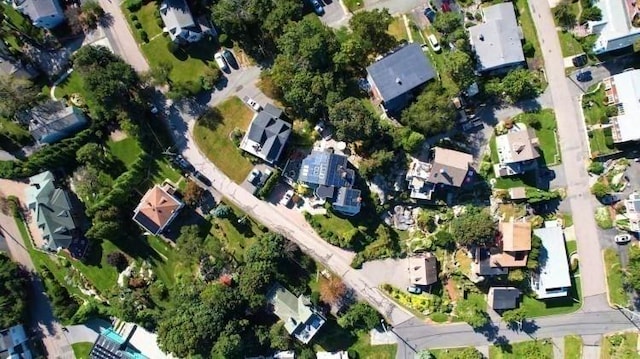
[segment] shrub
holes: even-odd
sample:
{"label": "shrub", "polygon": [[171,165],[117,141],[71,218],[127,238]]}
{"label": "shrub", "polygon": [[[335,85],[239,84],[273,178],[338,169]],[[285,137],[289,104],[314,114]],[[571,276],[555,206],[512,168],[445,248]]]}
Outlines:
{"label": "shrub", "polygon": [[145,30],[140,29],[139,28],[138,33],[143,42],[148,43],[149,40],[148,35]]}
{"label": "shrub", "polygon": [[115,267],[117,270],[119,272],[123,270],[127,267],[128,263],[128,261],[126,257],[122,252],[118,251],[110,253],[107,256],[107,263]]}
{"label": "shrub", "polygon": [[476,12],[475,15],[475,19],[478,21],[482,21],[482,14],[480,12]]}
{"label": "shrub", "polygon": [[133,12],[140,10],[140,7],[141,9],[143,3],[142,0],[127,0],[125,7],[130,11]]}
{"label": "shrub", "polygon": [[609,117],[613,117],[618,116],[618,110],[617,106],[607,106],[606,109],[606,116]]}
{"label": "shrub", "polygon": [[137,15],[136,14],[132,14],[131,13],[130,18],[132,21],[137,21],[138,19]]}
{"label": "shrub", "polygon": [[205,68],[204,75],[200,77],[201,85],[202,83],[202,88],[206,90],[210,90],[214,88],[215,84],[220,80],[222,76],[222,72],[217,68],[214,69],[210,68]]}
{"label": "shrub", "polygon": [[468,11],[464,13],[466,14],[465,15],[468,20],[473,20],[474,18],[474,17],[473,13],[472,13]]}
{"label": "shrub", "polygon": [[523,48],[524,55],[529,58],[533,57],[535,54],[535,48],[532,43],[527,41],[523,46],[522,48]]}
{"label": "shrub", "polygon": [[218,35],[218,41],[220,45],[225,46],[229,44],[227,42],[229,41],[228,36],[228,35],[223,33]]}
{"label": "shrub", "polygon": [[157,19],[162,20],[161,15],[159,9],[156,8],[154,11],[154,17]]}
{"label": "shrub", "polygon": [[133,20],[133,24],[136,29],[142,29],[142,24],[137,20]]}
{"label": "shrub", "polygon": [[605,168],[604,169],[604,165],[600,162],[596,161],[592,161],[594,162],[591,162],[588,168],[588,171],[594,174],[599,175],[603,173]]}
{"label": "shrub", "polygon": [[614,145],[611,126],[604,129],[603,130],[605,138],[605,144],[607,148],[611,149],[615,146]]}
{"label": "shrub", "polygon": [[175,54],[179,49],[179,45],[172,41],[171,41],[167,43],[167,48],[170,53]]}
{"label": "shrub", "polygon": [[265,199],[273,190],[273,189],[276,185],[277,184],[281,174],[279,170],[275,170],[267,180],[260,190],[258,192],[258,197],[262,199]]}

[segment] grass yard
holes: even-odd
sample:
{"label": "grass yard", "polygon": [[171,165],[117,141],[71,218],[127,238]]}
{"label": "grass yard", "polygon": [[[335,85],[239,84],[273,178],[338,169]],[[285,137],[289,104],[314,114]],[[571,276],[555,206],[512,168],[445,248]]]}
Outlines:
{"label": "grass yard", "polygon": [[572,241],[567,241],[565,242],[567,250],[567,253],[571,254],[572,253],[577,252],[577,241],[575,240],[570,240]]}
{"label": "grass yard", "polygon": [[590,149],[592,158],[609,154],[616,152],[615,148],[611,145],[607,146],[607,141],[605,131],[604,129],[591,129],[588,133]]}
{"label": "grass yard", "polygon": [[618,334],[606,337],[601,346],[601,359],[623,359],[640,358],[637,351],[638,333],[625,333],[623,334]]}
{"label": "grass yard", "polygon": [[230,138],[230,133],[237,128],[245,132],[253,116],[253,112],[236,96],[227,100],[212,110],[197,121],[194,131],[195,140],[198,146],[214,164],[235,182],[240,183],[245,179],[253,166],[250,161],[241,155],[240,151],[233,143]]}
{"label": "grass yard", "polygon": [[566,336],[564,339],[564,359],[582,359],[582,347],[583,345],[581,337],[577,336]]}
{"label": "grass yard", "polygon": [[595,217],[596,223],[600,228],[604,229],[608,229],[613,228],[613,221],[609,207],[605,206],[601,206],[597,208],[596,207]]}
{"label": "grass yard", "polygon": [[624,282],[624,275],[618,255],[615,249],[607,248],[604,252],[604,260],[605,264],[608,289],[608,297],[611,304],[616,304],[625,307],[629,304],[629,298],[623,286]]}
{"label": "grass yard", "polygon": [[563,56],[564,57],[574,56],[580,54],[584,52],[582,46],[578,40],[570,32],[564,31],[558,31],[558,36],[560,43]]}
{"label": "grass yard", "polygon": [[220,239],[225,247],[227,252],[239,261],[243,261],[243,256],[245,249],[251,245],[255,237],[264,233],[260,228],[260,226],[250,218],[247,226],[242,226],[237,223],[237,219],[246,215],[240,209],[227,203],[224,203],[232,208],[235,215],[231,218],[217,219],[213,219],[214,223],[219,227],[217,229],[215,225],[211,227],[210,234]]}
{"label": "grass yard", "polygon": [[10,151],[19,150],[23,146],[33,143],[33,139],[27,129],[14,122],[4,118],[0,117],[0,148]]}
{"label": "grass yard", "polygon": [[496,178],[495,187],[499,189],[507,189],[517,187],[536,187],[536,182],[535,172],[530,171],[518,176],[502,177]]}
{"label": "grass yard", "polygon": [[72,344],[72,348],[76,359],[89,359],[89,354],[93,346],[93,343],[89,342],[82,342],[78,343]]}
{"label": "grass yard", "polygon": [[389,26],[387,32],[394,37],[397,41],[405,40],[409,40],[405,25],[402,16],[395,16],[392,22]]}
{"label": "grass yard", "polygon": [[536,63],[540,63],[541,67],[543,65],[542,52],[538,40],[536,31],[527,1],[528,0],[517,0],[513,3],[519,14],[519,21],[522,28],[523,33],[525,40],[533,44],[535,50],[534,59]]}
{"label": "grass yard", "polygon": [[450,358],[453,354],[459,354],[464,351],[467,350],[471,349],[472,350],[477,350],[473,347],[460,347],[462,348],[458,348],[436,349],[430,349],[428,350],[431,354],[434,359],[446,359]]}
{"label": "grass yard", "polygon": [[536,358],[544,358],[553,359],[553,345],[550,339],[540,339],[540,340],[520,342],[519,343],[499,345],[493,345],[489,347],[489,358],[494,359],[518,359],[530,357],[531,353],[537,353]]}
{"label": "grass yard", "polygon": [[606,96],[604,86],[600,85],[595,91],[585,94],[582,98],[582,106],[585,119],[587,125],[595,125],[605,123],[607,122],[606,105],[605,106]]}
{"label": "grass yard", "polygon": [[572,313],[580,309],[582,299],[580,278],[571,273],[571,287],[568,297],[554,298],[543,300],[539,300],[529,296],[523,296],[521,307],[526,310],[528,318],[532,318],[553,315]]}
{"label": "grass yard", "polygon": [[85,94],[83,80],[80,74],[74,71],[67,78],[57,85],[54,93],[57,99],[61,99],[66,96],[69,96],[75,93],[80,94],[83,98],[84,92]]}
{"label": "grass yard", "polygon": [[392,359],[396,357],[397,345],[380,345],[372,346],[370,343],[370,337],[368,332],[355,334],[341,328],[333,318],[329,317],[326,323],[321,329],[313,341],[313,349],[316,351],[325,351],[330,352],[346,350],[353,351],[358,354],[357,358],[378,359]]}
{"label": "grass yard", "polygon": [[344,0],[343,2],[350,12],[355,12],[355,11],[360,9],[364,6],[363,1],[365,0]]}
{"label": "grass yard", "polygon": [[138,158],[142,151],[138,143],[135,138],[131,137],[126,138],[115,142],[110,140],[107,143],[107,144],[111,153],[122,162],[123,162],[128,169]]}
{"label": "grass yard", "polygon": [[181,180],[182,176],[165,158],[159,158],[155,159],[157,171],[153,173],[151,180],[152,184],[157,184],[162,182],[166,179],[169,179],[172,183],[177,183]]}
{"label": "grass yard", "polygon": [[516,116],[512,119],[515,123],[522,122],[535,129],[546,166],[550,166],[560,163],[560,156],[555,133],[557,126],[554,112],[550,109],[544,109],[539,112],[533,113],[524,113]]}

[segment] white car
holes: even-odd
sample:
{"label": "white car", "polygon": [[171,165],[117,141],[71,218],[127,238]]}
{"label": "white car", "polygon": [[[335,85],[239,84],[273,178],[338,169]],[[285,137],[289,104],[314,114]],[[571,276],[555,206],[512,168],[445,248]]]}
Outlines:
{"label": "white car", "polygon": [[440,44],[439,43],[435,35],[434,34],[430,34],[428,37],[428,41],[430,46],[431,46],[432,50],[436,52],[440,52],[441,50]]}
{"label": "white car", "polygon": [[214,59],[217,65],[220,69],[222,71],[228,71],[228,66],[223,56],[220,52],[218,52],[214,55]]}
{"label": "white car", "polygon": [[614,242],[618,244],[623,244],[627,243],[631,241],[631,235],[627,234],[619,234],[614,237]]}
{"label": "white car", "polygon": [[251,98],[248,98],[246,101],[249,106],[254,110],[256,111],[260,111],[262,109],[261,105],[256,102],[256,101]]}
{"label": "white car", "polygon": [[288,190],[284,195],[280,201],[280,204],[284,206],[288,206],[292,198],[294,193],[293,190]]}

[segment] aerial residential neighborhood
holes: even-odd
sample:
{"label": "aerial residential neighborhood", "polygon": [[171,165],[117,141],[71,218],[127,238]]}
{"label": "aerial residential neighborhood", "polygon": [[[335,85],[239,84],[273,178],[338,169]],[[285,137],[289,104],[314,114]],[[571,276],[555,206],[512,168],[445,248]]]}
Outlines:
{"label": "aerial residential neighborhood", "polygon": [[640,6],[631,0],[524,0],[502,1],[456,0],[216,0],[111,1],[5,0],[0,7],[0,358],[158,359],[169,358],[391,359],[426,358],[630,358],[639,357],[640,271]]}

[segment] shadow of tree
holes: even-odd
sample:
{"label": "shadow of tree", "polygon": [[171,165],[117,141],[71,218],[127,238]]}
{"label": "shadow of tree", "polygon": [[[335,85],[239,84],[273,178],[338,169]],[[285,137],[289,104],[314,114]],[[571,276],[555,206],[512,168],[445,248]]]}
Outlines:
{"label": "shadow of tree", "polygon": [[210,108],[198,119],[198,123],[211,131],[215,131],[217,127],[221,125],[224,118],[221,112],[216,108]]}

